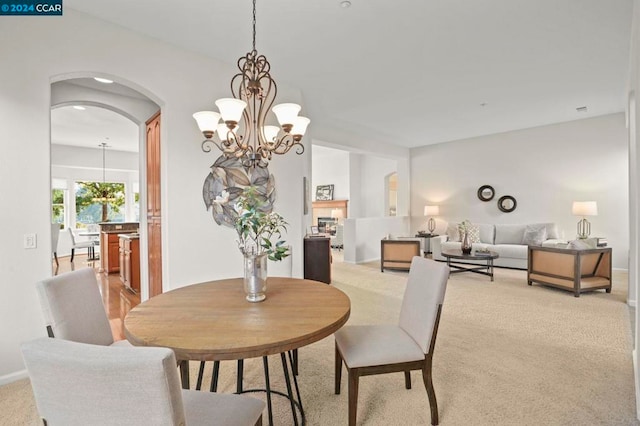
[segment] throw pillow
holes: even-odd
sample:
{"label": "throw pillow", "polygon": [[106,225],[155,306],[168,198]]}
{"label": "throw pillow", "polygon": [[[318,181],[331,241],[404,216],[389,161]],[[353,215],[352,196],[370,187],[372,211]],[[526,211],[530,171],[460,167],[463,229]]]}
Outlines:
{"label": "throw pillow", "polygon": [[[471,243],[480,243],[480,230],[478,225],[472,225],[474,224],[467,226],[467,232],[470,244]],[[461,241],[463,237],[463,233],[461,231],[460,233],[460,241]]]}
{"label": "throw pillow", "polygon": [[449,223],[446,230],[446,234],[448,238],[447,240],[451,242],[460,242],[460,235],[458,229],[458,224],[456,223]]}
{"label": "throw pillow", "polygon": [[525,229],[523,237],[522,244],[527,245],[537,246],[541,246],[543,242],[547,239],[547,231],[545,225],[528,225]]}

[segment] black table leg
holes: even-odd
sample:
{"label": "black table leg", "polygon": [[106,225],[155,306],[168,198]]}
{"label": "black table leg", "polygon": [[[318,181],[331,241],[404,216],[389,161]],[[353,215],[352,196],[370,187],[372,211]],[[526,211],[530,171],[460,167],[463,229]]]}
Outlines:
{"label": "black table leg", "polygon": [[273,426],[272,404],[271,397],[271,393],[269,377],[268,361],[268,357],[264,355],[263,360],[264,370],[267,399],[267,403],[269,422],[269,426]]}

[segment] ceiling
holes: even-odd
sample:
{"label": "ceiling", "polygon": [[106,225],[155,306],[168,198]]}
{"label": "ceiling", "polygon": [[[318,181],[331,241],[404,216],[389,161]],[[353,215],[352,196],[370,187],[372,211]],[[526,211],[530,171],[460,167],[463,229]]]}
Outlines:
{"label": "ceiling", "polygon": [[[356,133],[362,137],[407,147],[413,147],[624,111],[629,59],[632,0],[393,0],[351,0],[351,8],[340,8],[340,0],[260,0],[257,5],[257,50],[269,59],[274,80],[303,90],[305,116],[310,116],[314,138],[322,139],[324,134]],[[95,0],[65,0],[65,6],[167,42],[233,64],[251,48],[251,1],[245,0]],[[587,112],[578,112],[575,108],[586,106]]]}

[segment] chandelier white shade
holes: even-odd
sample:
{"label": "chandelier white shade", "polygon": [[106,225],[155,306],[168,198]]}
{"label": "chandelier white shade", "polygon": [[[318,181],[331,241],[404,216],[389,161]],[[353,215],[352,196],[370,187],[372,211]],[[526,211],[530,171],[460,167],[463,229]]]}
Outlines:
{"label": "chandelier white shade", "polygon": [[[232,98],[222,98],[214,102],[220,112],[202,111],[192,114],[205,138],[202,144],[203,151],[210,152],[213,144],[226,156],[240,158],[245,167],[267,167],[273,154],[284,155],[296,146],[296,153],[301,154],[305,151],[301,141],[310,122],[309,118],[298,116],[302,106],[292,103],[273,105],[277,94],[277,85],[270,75],[270,65],[264,55],[258,55],[255,47],[256,1],[253,0],[253,47],[251,51],[239,59],[237,64],[240,71],[231,80]],[[270,115],[274,115],[281,127],[268,125]]]}

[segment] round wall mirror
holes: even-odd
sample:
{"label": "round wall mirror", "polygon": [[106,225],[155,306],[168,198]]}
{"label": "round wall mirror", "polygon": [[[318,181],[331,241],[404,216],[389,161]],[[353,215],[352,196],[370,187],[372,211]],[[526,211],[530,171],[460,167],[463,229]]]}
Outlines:
{"label": "round wall mirror", "polygon": [[506,212],[506,213],[514,211],[516,209],[517,203],[516,199],[511,196],[507,195],[502,197],[498,200],[498,207],[502,212]]}
{"label": "round wall mirror", "polygon": [[481,200],[486,202],[491,200],[494,198],[495,192],[493,187],[489,185],[483,185],[478,189],[477,194],[478,198]]}

